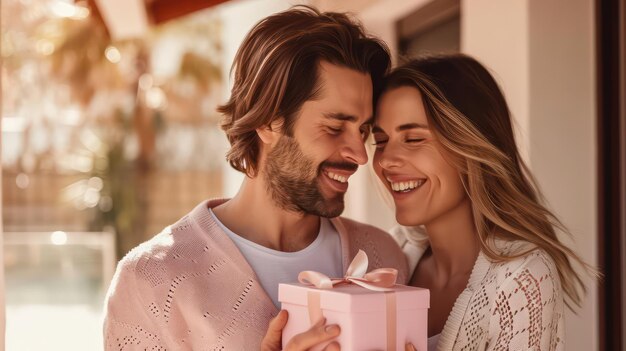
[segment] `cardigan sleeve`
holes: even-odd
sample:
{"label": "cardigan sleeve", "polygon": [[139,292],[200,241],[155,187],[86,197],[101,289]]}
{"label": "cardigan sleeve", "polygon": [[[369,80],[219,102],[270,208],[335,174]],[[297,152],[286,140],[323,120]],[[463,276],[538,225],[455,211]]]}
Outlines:
{"label": "cardigan sleeve", "polygon": [[166,345],[155,320],[148,313],[150,306],[146,306],[142,301],[141,294],[148,293],[139,290],[136,281],[136,260],[125,257],[119,264],[108,292],[105,304],[104,331],[104,351],[166,350]]}
{"label": "cardigan sleeve", "polygon": [[489,332],[486,350],[535,350],[548,351],[564,349],[564,333],[563,296],[559,277],[555,264],[547,253],[541,250],[536,250],[525,259],[524,263],[513,272],[505,271],[502,276],[503,282],[497,290],[490,312]]}

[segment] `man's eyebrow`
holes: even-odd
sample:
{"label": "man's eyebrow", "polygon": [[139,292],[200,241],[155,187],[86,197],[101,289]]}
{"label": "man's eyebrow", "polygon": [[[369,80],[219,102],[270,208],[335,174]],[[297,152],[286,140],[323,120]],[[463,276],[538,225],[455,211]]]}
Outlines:
{"label": "man's eyebrow", "polygon": [[334,119],[342,121],[355,122],[358,120],[355,116],[348,115],[341,113],[327,113],[323,115],[325,116],[325,117],[330,119]]}

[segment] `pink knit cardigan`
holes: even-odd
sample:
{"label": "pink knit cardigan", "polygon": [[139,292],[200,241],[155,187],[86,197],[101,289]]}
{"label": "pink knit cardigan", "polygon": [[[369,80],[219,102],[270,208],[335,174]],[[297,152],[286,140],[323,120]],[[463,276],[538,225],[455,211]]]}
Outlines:
{"label": "pink knit cardigan", "polygon": [[[106,314],[104,324],[104,350],[258,350],[269,321],[278,311],[260,284],[253,270],[234,244],[215,222],[207,209],[217,206],[227,200],[211,200],[200,204],[176,223],[130,252],[120,261],[106,298]],[[344,272],[359,249],[365,250],[370,260],[369,269],[391,267],[399,269],[398,283],[407,283],[407,263],[404,255],[392,238],[386,233],[376,228],[339,217],[331,220],[340,235]]]}

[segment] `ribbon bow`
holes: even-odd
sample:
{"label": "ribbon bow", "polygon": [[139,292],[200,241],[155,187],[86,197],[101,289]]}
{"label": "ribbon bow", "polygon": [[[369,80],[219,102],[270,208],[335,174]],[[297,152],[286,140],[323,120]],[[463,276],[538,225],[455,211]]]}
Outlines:
{"label": "ribbon bow", "polygon": [[299,274],[298,279],[300,283],[314,286],[320,289],[331,289],[336,285],[353,283],[367,289],[375,291],[391,291],[397,280],[397,270],[392,268],[380,268],[367,273],[368,263],[368,259],[367,255],[364,251],[360,250],[349,265],[347,272],[343,278],[330,278],[322,273],[314,271],[304,271]]}

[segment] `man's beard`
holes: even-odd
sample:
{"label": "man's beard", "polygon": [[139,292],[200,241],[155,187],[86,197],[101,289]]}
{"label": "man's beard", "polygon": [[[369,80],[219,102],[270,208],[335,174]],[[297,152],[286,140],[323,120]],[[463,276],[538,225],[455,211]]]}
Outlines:
{"label": "man's beard", "polygon": [[330,218],[339,216],[344,211],[344,193],[338,193],[330,198],[325,198],[319,187],[318,180],[324,166],[331,165],[344,169],[355,170],[359,166],[349,163],[337,163],[323,162],[316,167],[313,161],[303,153],[296,140],[291,137],[283,135],[268,155],[263,175],[267,185],[267,191],[278,206],[286,210]]}

